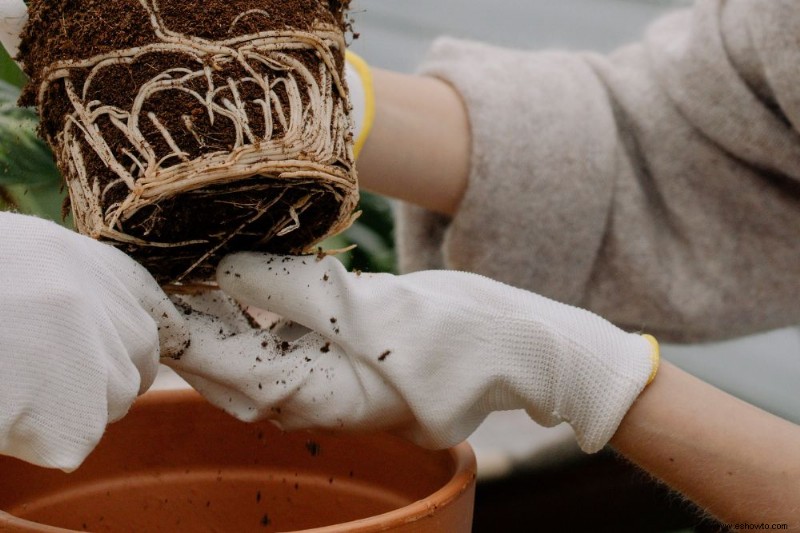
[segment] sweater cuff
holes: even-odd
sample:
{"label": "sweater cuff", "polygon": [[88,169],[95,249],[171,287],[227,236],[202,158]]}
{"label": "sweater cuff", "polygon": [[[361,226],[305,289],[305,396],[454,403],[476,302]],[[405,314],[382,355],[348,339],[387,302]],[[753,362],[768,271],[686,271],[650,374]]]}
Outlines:
{"label": "sweater cuff", "polygon": [[[436,40],[420,73],[437,77],[453,85],[465,101],[472,133],[471,167],[467,191],[453,220],[404,204],[398,208],[398,246],[402,271],[443,268],[471,271],[569,303],[579,303],[590,275],[605,231],[612,194],[617,141],[615,123],[604,87],[582,55],[557,52],[537,53],[505,49],[446,38]],[[564,276],[566,265],[571,276]]]}

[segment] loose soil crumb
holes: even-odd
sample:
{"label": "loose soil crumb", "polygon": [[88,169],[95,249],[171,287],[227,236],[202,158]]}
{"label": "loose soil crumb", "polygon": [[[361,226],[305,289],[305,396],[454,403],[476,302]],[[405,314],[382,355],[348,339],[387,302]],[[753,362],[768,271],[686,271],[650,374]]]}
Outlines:
{"label": "loose soil crumb", "polygon": [[306,443],[306,447],[310,454],[315,457],[319,455],[321,451],[320,445],[315,441],[309,439]]}

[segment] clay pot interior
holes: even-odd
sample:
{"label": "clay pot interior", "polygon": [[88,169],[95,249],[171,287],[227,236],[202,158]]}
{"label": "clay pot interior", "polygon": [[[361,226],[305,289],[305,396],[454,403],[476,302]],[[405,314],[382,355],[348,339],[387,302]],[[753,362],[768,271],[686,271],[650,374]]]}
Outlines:
{"label": "clay pot interior", "polygon": [[327,532],[350,531],[470,531],[475,482],[475,458],[467,443],[446,451],[427,451],[388,434],[348,436],[302,432],[284,433],[268,423],[243,424],[209,405],[192,391],[155,391],[142,396],[124,420],[111,425],[97,449],[77,471],[71,474],[35,467],[11,458],[0,457],[0,530],[29,531],[87,530],[92,531],[294,531],[315,528]]}

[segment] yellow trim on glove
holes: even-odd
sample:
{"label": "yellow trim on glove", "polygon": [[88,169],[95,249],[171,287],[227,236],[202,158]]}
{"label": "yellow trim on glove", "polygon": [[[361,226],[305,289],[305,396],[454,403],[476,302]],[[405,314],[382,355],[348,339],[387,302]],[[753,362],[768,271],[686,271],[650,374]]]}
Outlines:
{"label": "yellow trim on glove", "polygon": [[647,385],[649,385],[655,378],[660,366],[660,347],[658,342],[653,336],[648,334],[642,335],[645,339],[649,341],[652,347],[651,355],[652,369],[651,373],[648,379]]}
{"label": "yellow trim on glove", "polygon": [[358,137],[355,141],[354,146],[354,155],[357,160],[361,151],[372,128],[375,116],[375,99],[373,81],[370,67],[361,57],[349,50],[346,50],[346,59],[360,76],[365,97],[365,102],[364,119]]}

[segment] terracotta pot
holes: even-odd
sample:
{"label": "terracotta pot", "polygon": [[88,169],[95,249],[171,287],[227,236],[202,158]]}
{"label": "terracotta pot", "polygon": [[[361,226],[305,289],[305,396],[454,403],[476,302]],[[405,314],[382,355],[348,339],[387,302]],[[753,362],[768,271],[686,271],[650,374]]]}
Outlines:
{"label": "terracotta pot", "polygon": [[62,531],[66,530],[117,531],[286,531],[309,530],[329,533],[346,531],[470,532],[476,469],[474,454],[466,443],[445,451],[427,451],[388,434],[349,436],[303,432],[283,433],[269,423],[243,424],[209,405],[192,391],[157,391],[142,396],[125,419],[110,426],[100,445],[80,469],[71,474],[35,467],[11,458],[0,457],[0,510],[0,531]]}

